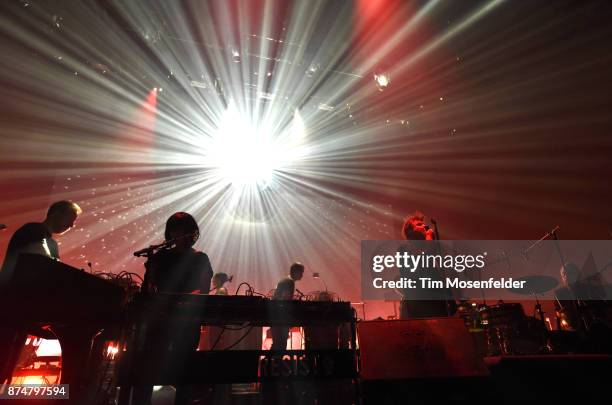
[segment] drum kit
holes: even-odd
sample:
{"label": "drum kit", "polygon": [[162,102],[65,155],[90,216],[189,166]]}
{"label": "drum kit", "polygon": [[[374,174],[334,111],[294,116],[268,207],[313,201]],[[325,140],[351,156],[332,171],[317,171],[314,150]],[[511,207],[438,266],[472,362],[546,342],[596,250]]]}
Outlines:
{"label": "drum kit", "polygon": [[[533,316],[526,315],[521,303],[505,303],[500,301],[494,305],[461,302],[458,308],[458,315],[463,318],[469,330],[477,336],[481,336],[481,341],[484,346],[481,351],[488,356],[537,354],[552,353],[582,353],[590,351],[588,342],[592,334],[581,327],[583,318],[589,315],[584,311],[578,313],[579,320],[572,318],[567,308],[556,306],[555,317],[555,328],[550,322],[543,310],[538,295],[552,290],[557,287],[558,281],[553,277],[537,275],[521,277],[518,281],[527,281],[528,288],[509,290],[515,293],[530,296],[535,300]],[[609,334],[611,329],[608,324],[612,318],[607,319],[606,313],[612,315],[612,311],[604,311],[604,316],[596,320],[596,325],[602,326]]]}

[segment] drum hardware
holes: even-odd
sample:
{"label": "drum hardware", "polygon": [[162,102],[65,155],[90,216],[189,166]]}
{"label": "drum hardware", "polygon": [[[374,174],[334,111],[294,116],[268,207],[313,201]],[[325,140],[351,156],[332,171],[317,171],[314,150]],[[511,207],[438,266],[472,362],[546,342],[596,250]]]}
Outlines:
{"label": "drum hardware", "polygon": [[534,314],[537,314],[537,318],[540,325],[539,329],[540,331],[542,347],[541,346],[542,351],[551,352],[552,350],[549,340],[549,330],[546,324],[546,317],[539,300],[538,295],[553,290],[558,284],[558,280],[549,276],[533,275],[518,278],[517,281],[524,281],[525,288],[510,289],[508,290],[517,294],[524,295],[531,295],[535,300]]}

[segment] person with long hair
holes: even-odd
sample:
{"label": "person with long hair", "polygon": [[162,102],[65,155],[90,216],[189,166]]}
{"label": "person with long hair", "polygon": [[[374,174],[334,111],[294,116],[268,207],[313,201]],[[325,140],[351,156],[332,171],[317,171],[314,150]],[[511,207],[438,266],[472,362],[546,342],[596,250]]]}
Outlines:
{"label": "person with long hair", "polygon": [[[164,235],[169,247],[158,251],[150,257],[145,265],[146,271],[142,291],[148,294],[209,294],[213,271],[208,255],[193,248],[200,235],[198,224],[190,214],[183,212],[178,212],[169,217],[166,223]],[[191,353],[196,351],[200,337],[200,323],[182,319],[179,313],[175,319],[156,320],[151,313],[152,319],[148,327],[146,344],[156,357],[175,365],[187,360]],[[133,402],[139,405],[150,405],[152,393],[152,386],[141,386],[135,388]],[[175,404],[182,405],[190,403],[192,394],[191,386],[177,386]]]}

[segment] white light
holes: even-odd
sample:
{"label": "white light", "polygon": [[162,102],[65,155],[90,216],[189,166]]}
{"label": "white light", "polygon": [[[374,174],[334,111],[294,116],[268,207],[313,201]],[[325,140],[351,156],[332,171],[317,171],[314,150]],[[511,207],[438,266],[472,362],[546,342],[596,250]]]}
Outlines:
{"label": "white light", "polygon": [[387,87],[388,87],[390,83],[390,79],[388,75],[384,73],[377,73],[373,75],[377,86],[380,91],[382,91]]}
{"label": "white light", "polygon": [[61,348],[58,340],[51,340],[41,339],[40,343],[36,351],[36,356],[57,356],[61,355]]}
{"label": "white light", "polygon": [[241,60],[240,53],[237,49],[233,48],[231,52],[232,54],[232,59],[234,62],[235,63],[240,63]]}
{"label": "white light", "polygon": [[259,97],[260,99],[269,100],[274,100],[275,96],[274,94],[265,92],[259,92]]}
{"label": "white light", "polygon": [[240,112],[232,102],[220,118],[217,129],[204,144],[204,153],[200,158],[204,164],[214,170],[214,174],[222,186],[229,185],[241,195],[255,189],[260,191],[272,185],[277,181],[279,172],[291,166],[308,154],[306,141],[307,133],[304,122],[299,111],[295,110],[290,125],[281,130],[274,130],[274,125],[266,122],[255,123],[248,119],[249,114]]}
{"label": "white light", "polygon": [[274,172],[282,166],[283,157],[278,143],[274,141],[273,135],[265,128],[258,128],[251,123],[231,104],[223,115],[210,151],[210,162],[216,167],[221,178],[236,187],[254,186],[267,187],[273,180]]}
{"label": "white light", "polygon": [[314,77],[319,70],[320,68],[320,64],[314,63],[307,68],[306,75],[309,77]]}
{"label": "white light", "polygon": [[334,107],[330,105],[324,103],[320,103],[318,106],[319,111],[320,110],[327,111],[334,111]]}
{"label": "white light", "polygon": [[208,85],[204,82],[197,81],[193,80],[191,80],[190,83],[191,86],[194,87],[198,88],[207,89],[208,87]]}
{"label": "white light", "polygon": [[297,109],[294,112],[292,126],[292,130],[293,140],[298,143],[302,141],[306,136],[306,132],[305,125],[301,116],[301,115]]}

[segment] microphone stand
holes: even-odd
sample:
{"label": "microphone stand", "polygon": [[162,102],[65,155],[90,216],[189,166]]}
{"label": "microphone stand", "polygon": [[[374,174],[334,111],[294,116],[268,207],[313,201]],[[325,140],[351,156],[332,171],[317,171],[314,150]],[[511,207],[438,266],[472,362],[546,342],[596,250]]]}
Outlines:
{"label": "microphone stand", "polygon": [[441,249],[439,243],[440,238],[437,221],[435,219],[431,218],[430,217],[430,221],[433,226],[434,232],[434,236],[436,240],[437,242],[438,240],[438,249],[439,253],[441,253]]}
{"label": "microphone stand", "polygon": [[[545,240],[551,239],[558,240],[556,233],[556,232],[561,228],[557,225],[554,229],[547,233],[545,235],[528,247],[523,251],[523,255],[526,260],[528,260],[528,255],[530,251],[536,247],[542,242]],[[558,244],[556,244],[558,251],[562,261],[563,266],[565,266],[564,262],[563,257],[558,246]]]}
{"label": "microphone stand", "polygon": [[156,245],[150,245],[149,247],[145,248],[144,248],[133,253],[134,256],[139,257],[147,257],[147,258],[151,256],[159,250],[161,249],[168,248],[173,245],[176,241],[176,239],[173,239]]}

